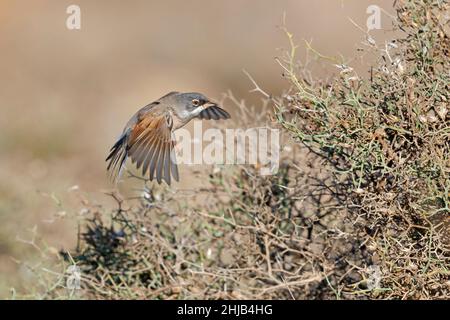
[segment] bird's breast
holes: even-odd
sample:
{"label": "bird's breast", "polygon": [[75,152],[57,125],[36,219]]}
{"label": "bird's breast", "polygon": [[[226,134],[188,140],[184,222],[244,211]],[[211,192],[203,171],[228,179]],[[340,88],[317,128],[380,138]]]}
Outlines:
{"label": "bird's breast", "polygon": [[186,111],[182,111],[182,112],[175,113],[177,112],[172,112],[171,117],[172,115],[173,123],[173,130],[175,130],[182,127],[189,122],[190,118],[188,112]]}

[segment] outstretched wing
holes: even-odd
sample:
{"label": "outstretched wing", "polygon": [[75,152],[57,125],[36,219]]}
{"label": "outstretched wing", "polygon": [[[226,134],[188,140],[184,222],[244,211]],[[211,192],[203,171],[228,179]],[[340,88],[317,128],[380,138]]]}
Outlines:
{"label": "outstretched wing", "polygon": [[230,117],[229,113],[223,109],[215,105],[213,105],[202,111],[198,116],[198,118],[208,120],[214,119],[213,120],[225,119],[229,119]]}
{"label": "outstretched wing", "polygon": [[177,182],[179,178],[174,148],[175,142],[172,132],[173,121],[170,115],[163,113],[159,115],[155,115],[151,113],[148,113],[137,120],[136,124],[131,129],[128,141],[128,152],[133,162],[135,162],[138,169],[142,168],[142,174],[145,175],[149,172],[150,180],[156,179],[160,184],[163,179],[170,185],[172,175]]}

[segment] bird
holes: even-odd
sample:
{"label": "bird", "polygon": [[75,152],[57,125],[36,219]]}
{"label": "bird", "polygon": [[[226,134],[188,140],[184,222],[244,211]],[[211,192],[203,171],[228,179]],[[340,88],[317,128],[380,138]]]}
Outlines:
{"label": "bird", "polygon": [[108,163],[107,167],[111,180],[115,182],[119,180],[128,157],[135,163],[138,170],[142,169],[142,176],[146,176],[148,171],[150,181],[156,179],[159,185],[164,181],[170,186],[172,178],[179,182],[179,176],[174,148],[175,144],[174,131],[182,127],[195,118],[202,120],[212,120],[230,119],[230,114],[202,94],[196,92],[182,93],[173,91],[150,103],[136,112],[127,123],[122,133],[112,147],[106,160]]}

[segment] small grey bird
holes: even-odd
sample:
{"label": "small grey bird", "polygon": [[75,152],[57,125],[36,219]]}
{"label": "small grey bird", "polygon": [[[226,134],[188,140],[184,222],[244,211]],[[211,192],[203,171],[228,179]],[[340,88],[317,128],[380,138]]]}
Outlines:
{"label": "small grey bird", "polygon": [[147,105],[138,111],[127,123],[122,134],[111,149],[106,161],[110,161],[106,169],[111,173],[112,180],[117,181],[120,177],[125,163],[129,155],[138,169],[142,168],[142,175],[145,176],[148,170],[150,180],[156,179],[159,184],[164,180],[169,186],[171,182],[171,176],[178,182],[179,178],[174,147],[175,143],[173,132],[186,124],[194,118],[209,120],[229,119],[231,115],[200,93],[188,93],[170,92],[158,100]]}

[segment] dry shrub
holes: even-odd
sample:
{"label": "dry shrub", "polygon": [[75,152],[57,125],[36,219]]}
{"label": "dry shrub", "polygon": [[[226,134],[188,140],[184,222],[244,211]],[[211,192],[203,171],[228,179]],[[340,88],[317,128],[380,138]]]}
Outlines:
{"label": "dry shrub", "polygon": [[[112,194],[117,201],[118,208],[112,215],[98,207],[88,209],[91,216],[81,237],[81,244],[73,257],[82,271],[82,282],[87,296],[113,299],[136,298],[238,299],[309,298],[321,296],[323,289],[330,290],[326,278],[335,272],[327,263],[323,252],[329,246],[319,234],[333,232],[320,225],[327,215],[323,206],[320,218],[302,213],[301,204],[309,191],[302,197],[300,193],[302,187],[288,186],[293,173],[298,171],[285,164],[276,177],[260,177],[255,169],[244,168],[232,178],[226,173],[211,174],[210,187],[202,191],[203,201],[191,201],[189,207],[185,207],[180,203],[179,196],[156,200],[150,188],[144,188],[142,197],[137,200],[121,200],[118,195]],[[299,181],[306,182],[306,177],[298,176]]]}
{"label": "dry shrub", "polygon": [[449,69],[448,6],[447,2],[411,0],[398,2],[396,23],[405,36],[379,47],[371,37],[367,38],[367,49],[380,56],[379,65],[372,67],[370,79],[363,80],[348,66],[340,65],[342,72],[331,84],[316,83],[304,78],[301,66],[295,64],[295,45],[286,58],[278,60],[291,87],[288,94],[271,100],[275,105],[275,119],[296,142],[290,147],[292,151],[305,148],[310,152],[299,157],[285,156],[279,172],[274,176],[260,176],[255,168],[243,167],[231,174],[225,170],[216,170],[210,176],[209,185],[187,200],[181,192],[156,195],[154,187],[146,181],[141,198],[125,201],[114,193],[119,208],[112,213],[100,207],[88,208],[90,219],[80,236],[80,245],[72,256],[82,271],[83,292],[86,297],[123,299],[146,298],[168,299],[189,298],[260,299],[407,298],[449,298],[449,210],[450,206],[449,149]]}
{"label": "dry shrub", "polygon": [[[350,66],[340,65],[341,75],[329,85],[312,85],[297,75],[292,56],[280,62],[292,87],[291,93],[277,101],[277,119],[298,141],[327,161],[337,184],[336,196],[345,196],[344,203],[353,226],[352,236],[361,243],[358,249],[370,252],[372,262],[380,268],[382,290],[369,290],[368,297],[399,298],[449,298],[449,258],[450,162],[449,91],[450,75],[448,20],[449,4],[441,1],[401,1],[397,6],[397,26],[405,36],[380,47],[368,35],[366,47],[380,57],[379,64],[371,69],[370,79],[360,79]],[[339,277],[332,282],[344,291],[348,289]],[[355,267],[363,267],[362,260]]]}

